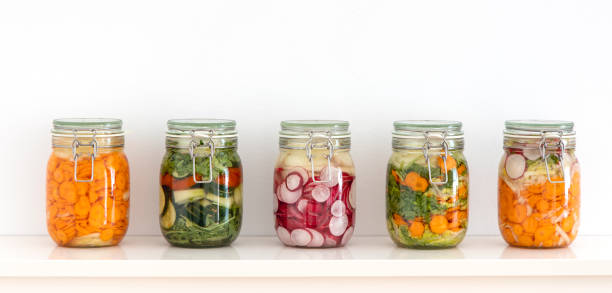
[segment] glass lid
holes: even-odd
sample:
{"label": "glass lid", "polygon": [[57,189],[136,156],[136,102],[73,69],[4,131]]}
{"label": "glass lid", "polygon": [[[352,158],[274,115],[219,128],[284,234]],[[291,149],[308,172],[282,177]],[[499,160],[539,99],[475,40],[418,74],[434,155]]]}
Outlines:
{"label": "glass lid", "polygon": [[122,120],[113,118],[63,118],[61,119],[54,119],[52,133],[60,135],[63,134],[70,134],[77,133],[85,135],[85,134],[94,132],[102,134],[117,134],[122,133]]}
{"label": "glass lid", "polygon": [[310,132],[321,133],[325,133],[329,132],[330,135],[334,137],[350,135],[349,126],[349,122],[342,120],[286,120],[281,122],[281,127],[280,136],[299,136],[308,134]]}
{"label": "glass lid", "polygon": [[53,125],[54,129],[59,130],[93,130],[91,129],[100,130],[120,130],[122,127],[122,120],[118,119],[108,118],[65,118],[63,119],[53,119]]}
{"label": "glass lid", "polygon": [[227,119],[207,119],[193,118],[191,119],[172,119],[167,121],[168,132],[167,133],[171,135],[190,135],[191,133],[214,132],[215,135],[236,135],[236,121]]}
{"label": "glass lid", "polygon": [[505,123],[506,130],[510,131],[519,132],[561,132],[565,134],[573,133],[574,123],[570,121],[556,120],[506,120]]}
{"label": "glass lid", "polygon": [[438,120],[402,120],[393,122],[394,130],[393,134],[398,135],[413,135],[417,134],[421,135],[425,132],[446,132],[448,136],[458,136],[463,135],[462,123],[458,121]]}

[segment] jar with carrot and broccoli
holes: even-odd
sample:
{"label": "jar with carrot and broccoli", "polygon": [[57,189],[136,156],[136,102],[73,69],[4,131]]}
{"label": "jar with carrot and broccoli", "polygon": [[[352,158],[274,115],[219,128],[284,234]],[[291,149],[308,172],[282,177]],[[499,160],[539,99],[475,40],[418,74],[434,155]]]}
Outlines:
{"label": "jar with carrot and broccoli", "polygon": [[392,143],[393,151],[387,167],[386,210],[388,231],[392,239],[398,246],[425,249],[454,247],[462,241],[466,233],[468,216],[468,169],[466,160],[463,154],[464,138],[461,121],[414,120],[414,121],[395,121]]}
{"label": "jar with carrot and broccoli", "polygon": [[121,120],[101,118],[75,118],[73,119],[57,119],[53,121],[52,138],[52,153],[47,163],[46,180],[46,219],[48,232],[53,240],[60,246],[73,247],[96,247],[116,245],[121,241],[127,231],[129,214],[130,182],[128,161],[123,151],[124,139]]}
{"label": "jar with carrot and broccoli", "polygon": [[499,167],[498,194],[498,221],[500,230],[505,241],[513,246],[533,248],[544,248],[565,247],[571,244],[578,232],[580,199],[580,167],[575,153],[576,141],[573,121],[512,120],[505,123],[504,140],[504,152]]}
{"label": "jar with carrot and broccoli", "polygon": [[170,244],[182,247],[212,247],[229,245],[238,237],[242,219],[242,166],[237,150],[237,140],[236,123],[232,120],[208,119],[179,119],[167,121],[166,153],[162,160],[160,178],[159,216],[162,234]]}
{"label": "jar with carrot and broccoli", "polygon": [[350,136],[348,121],[293,120],[282,122],[279,140],[280,152],[275,166],[273,188],[273,202],[276,233],[281,242],[288,246],[305,247],[335,247],[344,246],[352,236],[354,229],[356,204],[355,189],[355,170],[350,153]]}

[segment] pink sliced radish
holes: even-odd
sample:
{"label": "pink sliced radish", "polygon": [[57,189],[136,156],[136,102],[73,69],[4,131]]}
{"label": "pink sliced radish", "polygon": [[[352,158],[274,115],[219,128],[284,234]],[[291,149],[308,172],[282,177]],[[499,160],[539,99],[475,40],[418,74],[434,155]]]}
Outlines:
{"label": "pink sliced radish", "polygon": [[505,167],[506,172],[510,179],[517,179],[522,177],[527,167],[527,164],[524,156],[519,154],[511,154],[506,158]]}
{"label": "pink sliced radish", "polygon": [[349,189],[350,187],[349,197],[348,197],[351,208],[354,209],[356,208],[356,191],[355,185],[357,185],[353,182],[350,186]]}
{"label": "pink sliced radish", "polygon": [[345,215],[341,217],[332,217],[329,223],[329,229],[331,234],[335,236],[339,236],[343,234],[347,228],[348,226],[348,217]]}
{"label": "pink sliced radish", "polygon": [[288,230],[281,226],[278,226],[276,230],[277,235],[281,242],[285,244],[285,245],[292,246],[294,245],[293,241],[292,241],[290,232]]}
{"label": "pink sliced radish", "polygon": [[281,174],[282,177],[286,178],[291,174],[295,174],[299,175],[302,179],[302,182],[305,183],[308,181],[309,177],[309,171],[306,169],[302,167],[291,167],[284,169]]}
{"label": "pink sliced radish", "polygon": [[296,229],[291,232],[291,239],[295,245],[300,246],[305,246],[312,241],[312,237],[311,233],[304,229]]}
{"label": "pink sliced radish", "polygon": [[297,208],[301,213],[303,213],[305,212],[308,205],[309,201],[308,199],[302,199],[298,201]]}
{"label": "pink sliced radish", "polygon": [[342,175],[342,173],[340,169],[335,167],[328,168],[327,166],[321,170],[320,175],[320,180],[325,182],[326,185],[330,187],[337,185]]}
{"label": "pink sliced radish", "polygon": [[333,247],[337,245],[337,241],[332,238],[331,238],[327,236],[325,238],[325,246],[329,247]]}
{"label": "pink sliced radish", "polygon": [[354,228],[353,227],[349,227],[345,232],[343,236],[341,241],[341,245],[345,245],[352,236],[353,232],[354,232]]}
{"label": "pink sliced radish", "polygon": [[279,202],[277,196],[275,195],[273,199],[273,211],[276,213],[278,210]]}
{"label": "pink sliced radish", "polygon": [[537,160],[541,158],[541,154],[539,149],[524,149],[523,151],[523,155],[529,160]]}
{"label": "pink sliced radish", "polygon": [[321,202],[325,202],[330,196],[331,195],[330,190],[327,186],[322,185],[318,185],[312,190],[311,195],[316,201]]}
{"label": "pink sliced radish", "polygon": [[306,245],[309,247],[319,247],[323,246],[325,240],[323,235],[319,232],[316,230],[310,228],[306,228],[306,229],[312,236],[312,240]]}
{"label": "pink sliced radish", "polygon": [[300,174],[296,172],[291,172],[293,173],[288,174],[286,178],[285,179],[285,184],[288,190],[291,191],[295,191],[303,186],[304,181]]}
{"label": "pink sliced radish", "polygon": [[285,184],[281,184],[279,190],[279,200],[289,204],[292,204],[296,202],[300,197],[302,193],[302,190],[300,189],[293,191],[288,190],[287,186]]}
{"label": "pink sliced radish", "polygon": [[332,204],[331,209],[331,214],[336,217],[341,217],[345,215],[346,213],[346,207],[344,203],[341,200],[337,200]]}

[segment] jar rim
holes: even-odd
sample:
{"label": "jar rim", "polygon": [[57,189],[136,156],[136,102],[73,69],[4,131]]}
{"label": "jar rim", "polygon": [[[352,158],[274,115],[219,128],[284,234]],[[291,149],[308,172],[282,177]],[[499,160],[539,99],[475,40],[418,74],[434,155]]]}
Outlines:
{"label": "jar rim", "polygon": [[566,133],[572,133],[574,130],[574,122],[570,121],[562,120],[539,120],[533,119],[531,120],[505,120],[505,126],[506,130],[513,131],[535,132],[550,131],[554,131]]}
{"label": "jar rim", "polygon": [[462,122],[451,120],[399,120],[393,122],[394,129],[393,134],[396,136],[423,136],[424,133],[429,132],[435,132],[446,133],[446,137],[458,137],[463,135]]}
{"label": "jar rim", "polygon": [[572,121],[556,120],[507,120],[505,123],[504,135],[507,137],[524,138],[556,137],[569,138],[575,137],[574,124]]}
{"label": "jar rim", "polygon": [[167,135],[172,136],[189,136],[193,135],[198,136],[204,136],[219,137],[221,136],[226,137],[237,136],[236,125],[236,121],[229,119],[201,118],[184,118],[182,119],[171,119],[167,121]]}
{"label": "jar rim", "polygon": [[281,129],[280,134],[281,136],[298,137],[309,135],[311,133],[325,133],[334,138],[342,137],[346,137],[350,135],[349,127],[350,123],[344,120],[285,120],[280,123]]}
{"label": "jar rim", "polygon": [[66,135],[87,136],[96,134],[97,135],[120,135],[124,133],[122,129],[123,123],[121,119],[113,118],[59,118],[52,121],[53,128],[51,132],[55,135]]}

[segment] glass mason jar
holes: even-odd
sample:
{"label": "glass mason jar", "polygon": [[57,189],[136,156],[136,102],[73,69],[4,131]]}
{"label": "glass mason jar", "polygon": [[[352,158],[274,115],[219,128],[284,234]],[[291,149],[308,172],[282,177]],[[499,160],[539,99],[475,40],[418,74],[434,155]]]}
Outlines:
{"label": "glass mason jar", "polygon": [[115,245],[121,241],[125,234],[128,226],[130,189],[129,168],[127,158],[123,152],[124,136],[122,129],[122,121],[118,119],[86,119],[57,119],[53,121],[52,138],[52,152],[47,165],[46,196],[47,229],[52,238],[59,246],[78,247],[95,247]]}
{"label": "glass mason jar", "polygon": [[446,121],[427,120],[423,121],[395,121],[392,144],[393,152],[388,163],[386,194],[386,214],[388,231],[393,241],[399,246],[414,248],[441,248],[454,247],[462,241],[466,233],[468,213],[468,192],[469,182],[467,162],[463,154],[464,138],[461,121]]}
{"label": "glass mason jar", "polygon": [[275,219],[275,230],[280,240],[287,246],[312,247],[337,247],[345,245],[352,236],[354,229],[356,200],[355,195],[355,170],[350,153],[350,140],[349,123],[345,121],[294,120],[282,122],[279,138],[280,153],[275,165],[273,190],[274,194],[273,200]]}
{"label": "glass mason jar", "polygon": [[237,237],[241,228],[242,216],[242,165],[237,151],[238,141],[235,121],[215,119],[179,119],[167,121],[166,151],[161,164],[159,210],[161,232],[170,244],[183,247],[212,247],[230,245]]}
{"label": "glass mason jar", "polygon": [[580,192],[580,169],[575,152],[576,141],[573,121],[510,120],[505,122],[504,141],[504,152],[499,167],[498,194],[498,221],[500,230],[505,241],[512,246],[538,248],[567,247],[576,238],[579,222]]}

